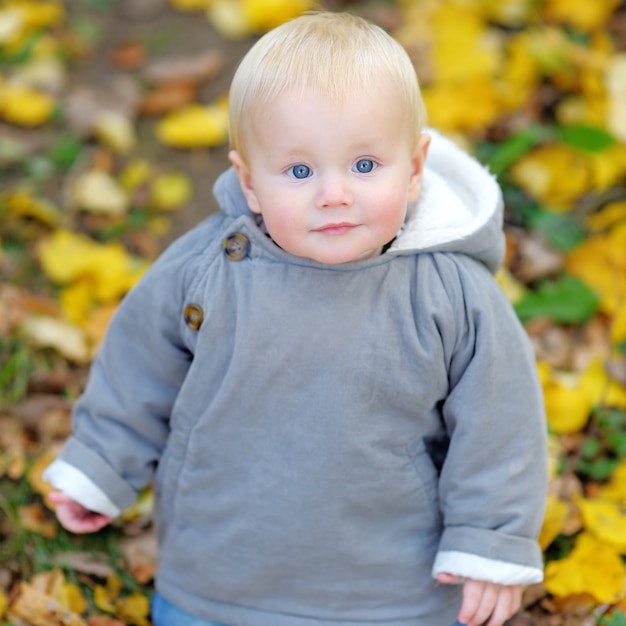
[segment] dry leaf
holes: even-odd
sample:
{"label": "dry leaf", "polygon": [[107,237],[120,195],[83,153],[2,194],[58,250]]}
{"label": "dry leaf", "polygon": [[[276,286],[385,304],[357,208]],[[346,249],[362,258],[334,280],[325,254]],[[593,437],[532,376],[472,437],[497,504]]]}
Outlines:
{"label": "dry leaf", "polygon": [[122,43],[115,47],[110,56],[111,62],[120,69],[129,70],[137,69],[144,63],[146,56],[146,50],[142,42],[130,40]]}
{"label": "dry leaf", "polygon": [[160,116],[174,111],[184,106],[189,105],[196,99],[198,89],[196,85],[188,82],[171,82],[163,83],[153,90],[147,93],[142,99],[139,105],[139,113],[146,116]]}
{"label": "dry leaf", "polygon": [[10,605],[9,614],[25,620],[32,626],[87,626],[86,622],[77,614],[63,606],[59,601],[28,583],[22,582],[19,587],[17,595]]}
{"label": "dry leaf", "polygon": [[224,63],[223,55],[219,51],[212,50],[204,53],[198,53],[187,56],[164,58],[158,59],[150,62],[143,71],[143,75],[147,81],[154,83],[178,83],[197,84],[211,80],[219,73]]}
{"label": "dry leaf", "polygon": [[50,348],[54,349],[66,358],[77,363],[85,363],[89,361],[90,354],[83,332],[77,327],[63,320],[44,316],[29,316],[22,322],[22,330],[29,339],[40,348]]}
{"label": "dry leaf", "polygon": [[128,570],[135,579],[141,584],[146,584],[153,579],[156,570],[158,550],[158,546],[155,532],[152,530],[143,532],[135,537],[125,539],[119,544]]}
{"label": "dry leaf", "polygon": [[71,202],[76,207],[91,213],[105,215],[124,215],[128,209],[128,198],[116,180],[110,175],[101,171],[93,170],[78,177],[74,182],[71,194]]}

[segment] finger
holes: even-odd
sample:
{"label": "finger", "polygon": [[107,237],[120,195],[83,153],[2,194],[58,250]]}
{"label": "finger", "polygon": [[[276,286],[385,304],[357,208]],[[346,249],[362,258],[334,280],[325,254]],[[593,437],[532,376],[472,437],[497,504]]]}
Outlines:
{"label": "finger", "polygon": [[71,532],[78,533],[88,533],[98,531],[110,522],[111,518],[88,510],[72,501],[70,504],[62,504],[57,506],[56,511],[57,517],[62,526]]}
{"label": "finger", "polygon": [[461,608],[457,620],[463,624],[471,624],[474,617],[481,603],[484,588],[487,583],[483,581],[478,581],[469,579],[464,582],[463,589],[463,596]]}
{"label": "finger", "polygon": [[512,617],[518,610],[521,603],[521,586],[502,586],[499,592],[497,602],[487,626],[501,626],[504,622]]}
{"label": "finger", "polygon": [[493,583],[488,582],[484,585],[481,600],[469,626],[479,626],[485,622],[492,614],[497,605],[502,587]]}

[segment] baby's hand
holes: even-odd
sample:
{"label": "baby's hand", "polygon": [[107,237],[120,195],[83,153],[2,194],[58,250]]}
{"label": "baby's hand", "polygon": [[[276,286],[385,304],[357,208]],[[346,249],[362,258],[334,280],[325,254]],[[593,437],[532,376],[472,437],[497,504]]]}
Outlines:
{"label": "baby's hand", "polygon": [[[513,585],[509,586],[470,579],[466,579],[463,584],[463,601],[458,617],[459,622],[468,626],[479,626],[489,619],[486,626],[500,626],[517,612],[521,606],[522,590],[521,585]],[[461,581],[458,577],[443,573],[436,576],[439,582],[445,584],[453,584]]]}
{"label": "baby's hand", "polygon": [[96,532],[108,524],[113,519],[106,516],[89,510],[84,507],[61,492],[55,491],[48,494],[50,501],[55,504],[55,512],[58,519],[62,526],[68,530],[75,533],[85,533]]}

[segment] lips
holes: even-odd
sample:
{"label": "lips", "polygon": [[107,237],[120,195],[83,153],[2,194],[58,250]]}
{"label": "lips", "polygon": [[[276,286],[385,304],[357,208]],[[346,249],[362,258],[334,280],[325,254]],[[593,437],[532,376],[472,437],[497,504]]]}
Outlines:
{"label": "lips", "polygon": [[341,235],[351,231],[358,226],[352,223],[347,223],[343,222],[341,223],[333,223],[327,224],[321,227],[314,230],[316,232],[327,235]]}

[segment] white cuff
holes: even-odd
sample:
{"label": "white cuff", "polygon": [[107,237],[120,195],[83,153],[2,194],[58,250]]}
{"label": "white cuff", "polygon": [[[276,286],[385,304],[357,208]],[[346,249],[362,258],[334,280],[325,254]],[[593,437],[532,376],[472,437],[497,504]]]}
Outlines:
{"label": "white cuff", "polygon": [[56,459],[44,470],[43,479],[65,495],[74,500],[89,510],[114,518],[118,516],[121,512],[102,490],[78,469],[61,459]]}
{"label": "white cuff", "polygon": [[456,551],[444,551],[437,554],[432,573],[433,577],[441,573],[446,573],[464,578],[486,581],[504,585],[526,585],[541,582],[543,578],[543,570],[536,568],[498,560],[494,560],[468,553]]}

